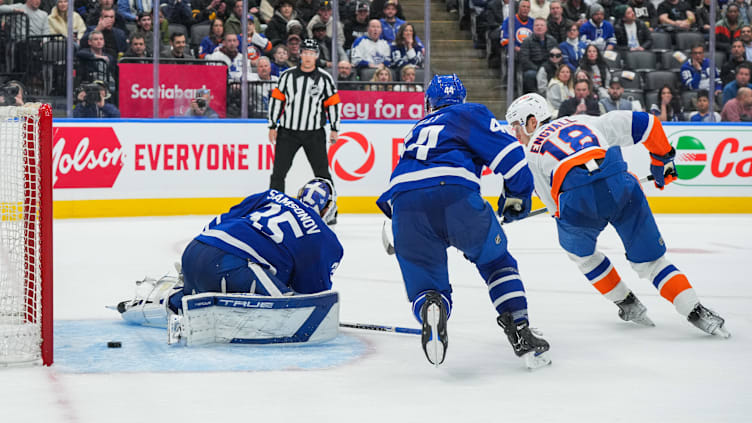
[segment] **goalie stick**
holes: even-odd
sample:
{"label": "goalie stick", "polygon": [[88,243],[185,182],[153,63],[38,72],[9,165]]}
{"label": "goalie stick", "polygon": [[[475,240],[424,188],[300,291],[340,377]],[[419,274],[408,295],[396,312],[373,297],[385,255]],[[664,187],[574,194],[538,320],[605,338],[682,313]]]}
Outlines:
{"label": "goalie stick", "polygon": [[383,332],[396,333],[400,333],[417,335],[421,335],[422,333],[421,329],[410,328],[395,326],[387,326],[371,324],[359,323],[347,323],[341,322],[338,326],[345,328],[367,330]]}

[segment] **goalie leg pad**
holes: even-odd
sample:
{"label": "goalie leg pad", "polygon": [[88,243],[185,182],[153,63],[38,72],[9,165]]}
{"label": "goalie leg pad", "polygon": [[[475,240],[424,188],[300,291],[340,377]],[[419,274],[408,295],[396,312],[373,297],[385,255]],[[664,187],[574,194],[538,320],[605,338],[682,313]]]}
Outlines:
{"label": "goalie leg pad", "polygon": [[331,291],[326,291],[322,293],[284,297],[272,297],[247,294],[231,294],[207,293],[183,296],[183,313],[181,335],[188,346],[210,343],[279,344],[295,344],[324,342],[337,337],[339,324],[339,306],[338,293]]}

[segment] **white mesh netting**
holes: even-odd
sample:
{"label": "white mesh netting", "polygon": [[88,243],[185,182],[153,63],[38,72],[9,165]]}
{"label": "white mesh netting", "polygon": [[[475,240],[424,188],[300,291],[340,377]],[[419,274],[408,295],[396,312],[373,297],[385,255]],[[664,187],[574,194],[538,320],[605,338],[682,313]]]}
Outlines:
{"label": "white mesh netting", "polygon": [[35,362],[41,360],[41,276],[39,213],[40,196],[39,183],[39,141],[38,136],[39,104],[20,107],[0,107],[0,366],[5,365]]}

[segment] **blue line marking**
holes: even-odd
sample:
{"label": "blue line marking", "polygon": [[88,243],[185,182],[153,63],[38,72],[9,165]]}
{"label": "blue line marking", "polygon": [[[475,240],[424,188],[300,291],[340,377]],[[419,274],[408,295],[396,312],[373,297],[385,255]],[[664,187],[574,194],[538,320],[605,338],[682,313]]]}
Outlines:
{"label": "blue line marking", "polygon": [[[232,371],[268,371],[290,369],[304,369],[309,370],[330,368],[345,364],[364,355],[367,349],[366,344],[355,336],[342,333],[332,341],[308,345],[277,345],[255,346],[232,344],[213,344],[197,347],[186,347],[182,345],[167,345],[166,329],[131,325],[119,320],[70,320],[55,322],[55,367],[58,371],[71,373],[193,372]],[[122,343],[122,348],[107,348],[107,341],[118,341]]]}

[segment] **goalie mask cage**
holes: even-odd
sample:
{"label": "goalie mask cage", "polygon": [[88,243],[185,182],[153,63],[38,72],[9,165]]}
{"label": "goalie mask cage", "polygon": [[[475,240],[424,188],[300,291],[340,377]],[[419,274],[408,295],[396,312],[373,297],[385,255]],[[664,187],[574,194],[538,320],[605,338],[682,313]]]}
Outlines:
{"label": "goalie mask cage", "polygon": [[44,363],[49,366],[53,361],[52,270],[52,111],[49,105],[28,104],[20,107],[0,107],[0,366]]}

